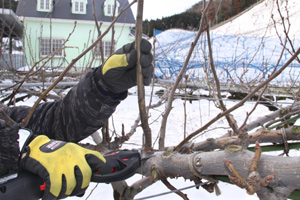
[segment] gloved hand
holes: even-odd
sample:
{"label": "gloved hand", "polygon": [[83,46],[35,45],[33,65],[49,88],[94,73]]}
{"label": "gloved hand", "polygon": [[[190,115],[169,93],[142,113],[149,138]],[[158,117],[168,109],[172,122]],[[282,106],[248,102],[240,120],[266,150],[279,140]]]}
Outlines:
{"label": "gloved hand", "polygon": [[[123,47],[115,52],[95,73],[97,84],[106,91],[109,95],[118,94],[126,91],[130,88],[136,85],[137,79],[136,67],[137,59],[137,53],[134,47],[135,43],[134,42],[123,46]],[[142,73],[144,77],[144,85],[148,86],[151,82],[151,80],[153,73],[153,66],[152,64],[153,60],[153,56],[151,52],[151,43],[142,38],[140,47],[141,51],[140,63],[142,67]]]}
{"label": "gloved hand", "polygon": [[68,196],[79,195],[83,194],[90,182],[92,170],[98,170],[99,166],[103,165],[106,161],[104,157],[98,152],[86,149],[78,145],[73,143],[54,140],[50,140],[47,136],[41,135],[35,138],[26,148],[27,153],[23,153],[21,160],[21,164],[24,169],[42,177],[46,184],[46,188],[43,195],[43,200],[48,200],[64,198]]}

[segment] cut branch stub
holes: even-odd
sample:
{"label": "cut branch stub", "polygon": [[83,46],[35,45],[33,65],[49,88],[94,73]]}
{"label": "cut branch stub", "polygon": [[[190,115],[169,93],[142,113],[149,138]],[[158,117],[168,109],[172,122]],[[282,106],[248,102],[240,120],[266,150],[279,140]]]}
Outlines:
{"label": "cut branch stub", "polygon": [[298,135],[300,132],[300,127],[298,126],[293,126],[291,130],[291,133],[294,135]]}
{"label": "cut branch stub", "polygon": [[225,150],[226,151],[231,153],[235,153],[242,152],[243,151],[243,147],[238,145],[230,145],[226,147]]}
{"label": "cut branch stub", "polygon": [[155,180],[156,181],[159,177],[159,173],[155,165],[152,165],[151,168],[151,175],[154,181]]}

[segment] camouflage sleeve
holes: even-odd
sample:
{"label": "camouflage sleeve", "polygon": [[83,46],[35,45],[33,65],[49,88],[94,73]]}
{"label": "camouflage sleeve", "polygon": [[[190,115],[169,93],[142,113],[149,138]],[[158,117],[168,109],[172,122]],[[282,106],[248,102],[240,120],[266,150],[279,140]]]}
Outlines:
{"label": "camouflage sleeve", "polygon": [[[19,146],[18,139],[19,137],[18,132],[19,128],[17,124],[12,127],[11,128],[7,126],[3,125],[4,126],[0,125],[0,173],[0,177],[6,174],[12,174],[17,172],[18,171],[19,151]],[[6,123],[3,120],[4,124]]]}
{"label": "camouflage sleeve", "polygon": [[[116,106],[124,99],[127,97],[127,92],[118,95],[113,97],[106,95],[100,87],[95,83],[94,76],[94,69],[92,69],[82,78],[78,85],[74,86],[62,100],[51,102],[42,103],[37,107],[28,124],[27,128],[31,129],[33,133],[38,135],[42,134],[54,139],[75,142],[77,142],[87,137],[103,126],[107,120],[115,110]],[[17,107],[7,108],[7,112],[10,116],[13,119],[17,122],[21,122],[31,108],[22,106],[23,107]]]}

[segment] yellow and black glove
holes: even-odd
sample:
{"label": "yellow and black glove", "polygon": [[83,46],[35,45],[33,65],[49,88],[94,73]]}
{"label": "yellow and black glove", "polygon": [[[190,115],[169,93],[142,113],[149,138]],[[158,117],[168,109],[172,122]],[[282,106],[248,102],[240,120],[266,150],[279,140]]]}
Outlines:
{"label": "yellow and black glove", "polygon": [[[130,88],[136,85],[137,79],[136,67],[137,59],[137,53],[134,48],[135,44],[134,42],[123,46],[122,48],[118,50],[110,57],[107,60],[95,73],[96,79],[97,84],[103,89],[110,95],[119,94],[126,91]],[[151,82],[153,74],[153,56],[151,52],[152,47],[151,43],[142,38],[140,47],[141,51],[140,63],[142,68],[142,72],[144,80],[144,85],[148,86]]]}
{"label": "yellow and black glove", "polygon": [[106,162],[105,158],[98,152],[86,149],[78,145],[73,143],[54,140],[51,140],[46,136],[41,135],[36,137],[26,148],[26,152],[22,155],[21,164],[25,170],[29,171],[42,177],[46,184],[46,188],[42,198],[44,200],[51,200],[65,198],[68,196],[83,195],[90,182],[92,174],[92,170],[100,170],[101,166]]}

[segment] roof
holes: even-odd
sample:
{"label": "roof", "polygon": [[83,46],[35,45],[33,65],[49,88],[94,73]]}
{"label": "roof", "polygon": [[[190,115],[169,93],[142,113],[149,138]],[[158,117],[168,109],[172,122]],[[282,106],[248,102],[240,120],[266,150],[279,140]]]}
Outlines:
{"label": "roof", "polygon": [[[131,28],[130,31],[131,36],[135,37],[136,31],[135,27],[133,28]],[[149,39],[149,36],[143,33],[142,34],[142,38],[147,39]]]}
{"label": "roof", "polygon": [[[45,18],[60,19],[77,20],[81,20],[94,21],[93,10],[93,0],[87,0],[86,14],[73,14],[71,11],[71,0],[53,0],[54,4],[52,13],[46,12],[40,12],[36,10],[37,4],[37,0],[19,0],[19,3],[16,12],[17,15],[21,17],[28,17]],[[112,21],[111,17],[104,15],[103,6],[105,0],[95,0],[96,16],[98,21],[106,22],[110,22]],[[135,24],[135,19],[131,9],[127,9],[120,17],[117,22],[124,23]],[[127,7],[129,5],[128,0],[117,0],[120,4],[120,9]]]}
{"label": "roof", "polygon": [[3,37],[10,37],[8,36],[15,37],[22,37],[23,32],[23,28],[22,24],[18,19],[16,15],[12,10],[8,9],[4,9],[0,8],[0,29],[2,33],[2,29],[4,31],[3,34],[1,33],[2,38]]}

